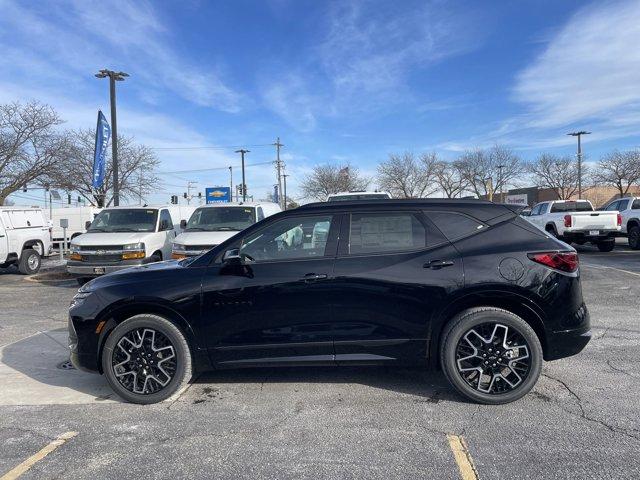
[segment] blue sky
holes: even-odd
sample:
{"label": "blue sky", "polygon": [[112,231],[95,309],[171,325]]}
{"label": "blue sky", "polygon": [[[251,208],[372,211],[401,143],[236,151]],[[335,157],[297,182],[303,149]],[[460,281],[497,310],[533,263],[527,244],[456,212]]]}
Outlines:
{"label": "blue sky", "polygon": [[290,181],[290,194],[296,195],[299,179],[316,164],[349,162],[371,176],[388,153],[405,151],[436,151],[449,160],[467,148],[505,143],[530,160],[543,150],[572,155],[576,144],[563,134],[577,128],[595,132],[585,140],[585,149],[592,160],[607,150],[640,147],[640,2],[521,1],[513,2],[341,1],[337,2],[280,0],[258,1],[93,2],[85,1],[28,2],[0,0],[0,102],[37,99],[55,106],[70,128],[94,127],[98,107],[108,113],[108,84],[92,75],[102,67],[126,71],[132,76],[118,85],[119,131],[133,135],[141,142],[156,148],[164,172],[221,167],[218,171],[164,174],[151,201],[163,201],[172,193],[182,192],[187,180],[199,181],[200,187],[229,184],[225,166],[238,164],[237,154],[224,146],[253,145],[246,162],[263,164],[248,169],[248,188],[260,197],[275,183],[274,156],[274,147],[266,146],[280,136]]}

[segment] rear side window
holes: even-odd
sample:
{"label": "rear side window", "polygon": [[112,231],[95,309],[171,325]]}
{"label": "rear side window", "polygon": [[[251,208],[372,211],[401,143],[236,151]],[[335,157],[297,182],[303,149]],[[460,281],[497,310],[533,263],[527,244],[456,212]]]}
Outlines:
{"label": "rear side window", "polygon": [[640,199],[637,199],[633,201],[632,209],[640,209]]}
{"label": "rear side window", "polygon": [[375,213],[352,214],[350,226],[349,249],[349,254],[379,253],[418,249],[426,247],[426,232],[424,226],[412,212],[399,212],[397,213]]}
{"label": "rear side window", "polygon": [[475,219],[459,213],[449,212],[425,212],[433,222],[450,241],[481,231],[484,227],[484,225]]}
{"label": "rear side window", "polygon": [[615,211],[619,209],[619,201],[615,201],[608,205],[605,209],[605,211]]}

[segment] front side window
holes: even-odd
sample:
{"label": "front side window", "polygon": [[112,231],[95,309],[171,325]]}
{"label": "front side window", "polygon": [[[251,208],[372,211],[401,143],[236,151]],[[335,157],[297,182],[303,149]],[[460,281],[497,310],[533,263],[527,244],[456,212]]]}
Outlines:
{"label": "front side window", "polygon": [[311,258],[324,256],[329,232],[333,216],[323,215],[321,216],[295,217],[279,220],[243,239],[240,249],[240,255],[255,261],[273,261]]}
{"label": "front side window", "polygon": [[161,210],[160,217],[160,223],[162,226],[162,223],[166,221],[167,225],[166,224],[165,230],[170,230],[174,228],[173,225],[171,217],[168,210]]}
{"label": "front side window", "polygon": [[252,225],[256,222],[255,215],[255,209],[250,207],[235,206],[237,207],[206,207],[198,208],[192,215],[189,220],[185,231],[240,231]]}
{"label": "front side window", "polygon": [[425,228],[412,212],[400,212],[398,213],[375,213],[351,214],[349,249],[349,254],[378,253],[418,249],[426,247],[426,233]]}
{"label": "front side window", "polygon": [[157,209],[108,209],[100,212],[94,219],[87,232],[154,232],[156,228],[156,224],[158,213]]}

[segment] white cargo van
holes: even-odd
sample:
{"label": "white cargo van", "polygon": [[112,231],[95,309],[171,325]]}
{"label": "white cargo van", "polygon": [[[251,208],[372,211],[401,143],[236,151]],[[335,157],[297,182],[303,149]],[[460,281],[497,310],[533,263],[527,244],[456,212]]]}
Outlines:
{"label": "white cargo van", "polygon": [[93,221],[95,217],[99,214],[102,208],[90,206],[81,206],[79,207],[55,208],[47,212],[52,224],[52,240],[55,245],[63,239],[63,230],[59,223],[61,219],[68,219],[68,226],[66,230],[67,240],[73,239],[86,231],[86,223]]}
{"label": "white cargo van", "polygon": [[77,277],[80,284],[86,282],[89,278],[130,267],[169,259],[171,255],[171,244],[180,232],[180,226],[183,220],[189,218],[195,207],[171,205],[169,206],[128,206],[103,209],[95,218],[85,233],[75,238],[70,245],[71,254],[67,264],[67,271]]}
{"label": "white cargo van", "polygon": [[224,241],[240,231],[269,216],[282,211],[278,204],[269,202],[260,203],[254,202],[244,202],[242,203],[220,203],[210,204],[197,208],[188,221],[183,225],[184,231],[173,242],[172,258],[177,259],[199,255]]}
{"label": "white cargo van", "polygon": [[51,234],[48,221],[43,212],[40,208],[13,207],[0,207],[0,268],[5,268],[16,264],[20,272],[24,274],[34,274],[40,269],[42,257],[50,255],[52,250],[51,239]]}

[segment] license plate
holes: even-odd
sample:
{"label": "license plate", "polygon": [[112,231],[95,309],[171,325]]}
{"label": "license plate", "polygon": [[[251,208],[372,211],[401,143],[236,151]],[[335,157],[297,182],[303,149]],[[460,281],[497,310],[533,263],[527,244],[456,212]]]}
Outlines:
{"label": "license plate", "polygon": [[600,234],[600,231],[598,230],[590,230],[588,235],[595,236]]}
{"label": "license plate", "polygon": [[93,270],[94,274],[105,274],[105,268],[103,267],[95,267]]}

